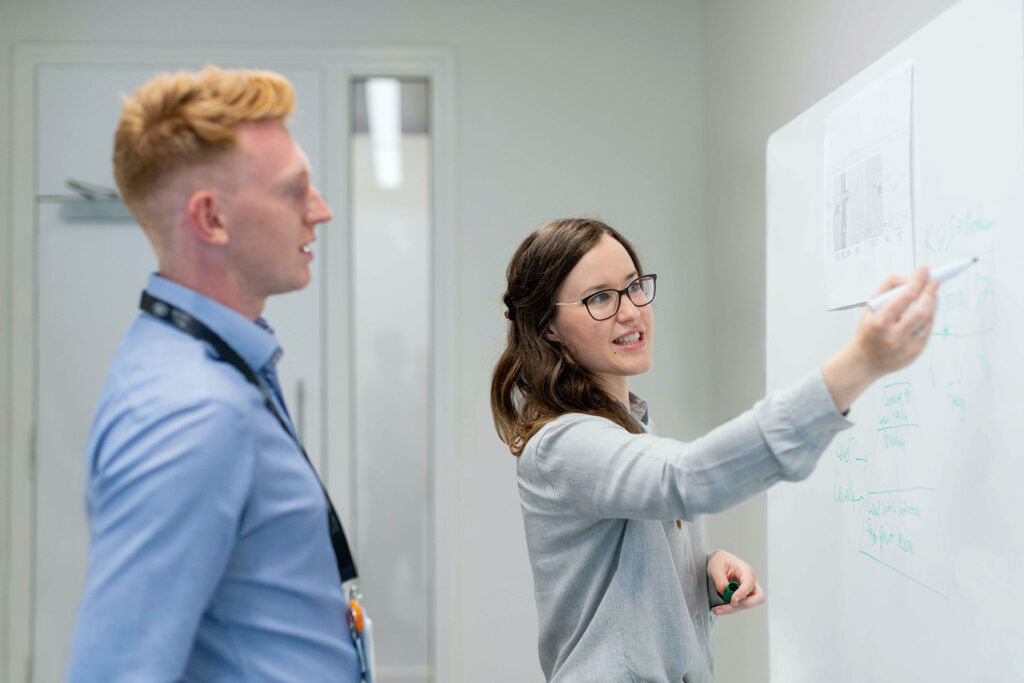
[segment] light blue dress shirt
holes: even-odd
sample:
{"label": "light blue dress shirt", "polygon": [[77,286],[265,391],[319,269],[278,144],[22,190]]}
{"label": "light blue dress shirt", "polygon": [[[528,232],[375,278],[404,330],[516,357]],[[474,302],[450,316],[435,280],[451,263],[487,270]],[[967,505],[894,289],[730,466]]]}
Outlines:
{"label": "light blue dress shirt", "polygon": [[[210,347],[144,312],[133,322],[115,357],[100,398],[86,451],[87,499],[92,532],[85,590],[76,622],[68,676],[69,681],[359,681],[358,666],[346,619],[346,607],[327,527],[326,502],[317,479],[294,441],[265,406],[263,396],[232,366],[218,360]],[[187,288],[153,274],[147,288],[151,294],[193,315],[222,337],[266,381],[282,352],[272,331]]]}

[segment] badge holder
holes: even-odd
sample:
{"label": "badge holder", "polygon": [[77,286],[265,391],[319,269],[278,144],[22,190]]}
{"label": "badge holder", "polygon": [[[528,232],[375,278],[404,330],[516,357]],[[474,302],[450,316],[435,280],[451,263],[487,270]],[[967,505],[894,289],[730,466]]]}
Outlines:
{"label": "badge holder", "polygon": [[348,621],[352,638],[359,660],[362,683],[375,683],[375,660],[373,644],[373,632],[372,621],[365,612],[360,602],[362,596],[358,589],[358,585],[353,581],[344,586],[349,605]]}

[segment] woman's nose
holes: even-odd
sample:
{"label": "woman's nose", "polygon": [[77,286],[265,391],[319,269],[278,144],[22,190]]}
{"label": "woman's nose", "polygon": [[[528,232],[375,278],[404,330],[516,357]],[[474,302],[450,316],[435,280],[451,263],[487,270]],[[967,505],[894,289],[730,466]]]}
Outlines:
{"label": "woman's nose", "polygon": [[616,319],[622,321],[630,320],[636,317],[640,310],[626,294],[620,295],[619,309],[616,315]]}

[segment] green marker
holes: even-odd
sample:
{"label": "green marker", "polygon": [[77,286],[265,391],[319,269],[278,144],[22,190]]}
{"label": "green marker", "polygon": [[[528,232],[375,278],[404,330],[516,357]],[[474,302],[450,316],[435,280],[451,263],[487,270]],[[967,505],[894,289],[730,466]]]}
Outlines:
{"label": "green marker", "polygon": [[727,587],[721,595],[726,604],[730,604],[733,593],[738,589],[740,584],[734,581],[728,583]]}

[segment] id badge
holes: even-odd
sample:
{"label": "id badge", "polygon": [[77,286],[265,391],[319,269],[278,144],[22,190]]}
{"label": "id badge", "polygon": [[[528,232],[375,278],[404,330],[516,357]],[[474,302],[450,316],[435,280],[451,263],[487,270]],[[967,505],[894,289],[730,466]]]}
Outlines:
{"label": "id badge", "polygon": [[366,673],[364,677],[365,683],[374,683],[375,679],[375,657],[373,641],[373,631],[372,620],[364,614],[364,627],[359,637],[366,662]]}
{"label": "id badge", "polygon": [[350,629],[360,666],[362,683],[375,683],[375,659],[373,643],[373,629],[372,622],[357,599],[353,598],[350,602],[349,621]]}

